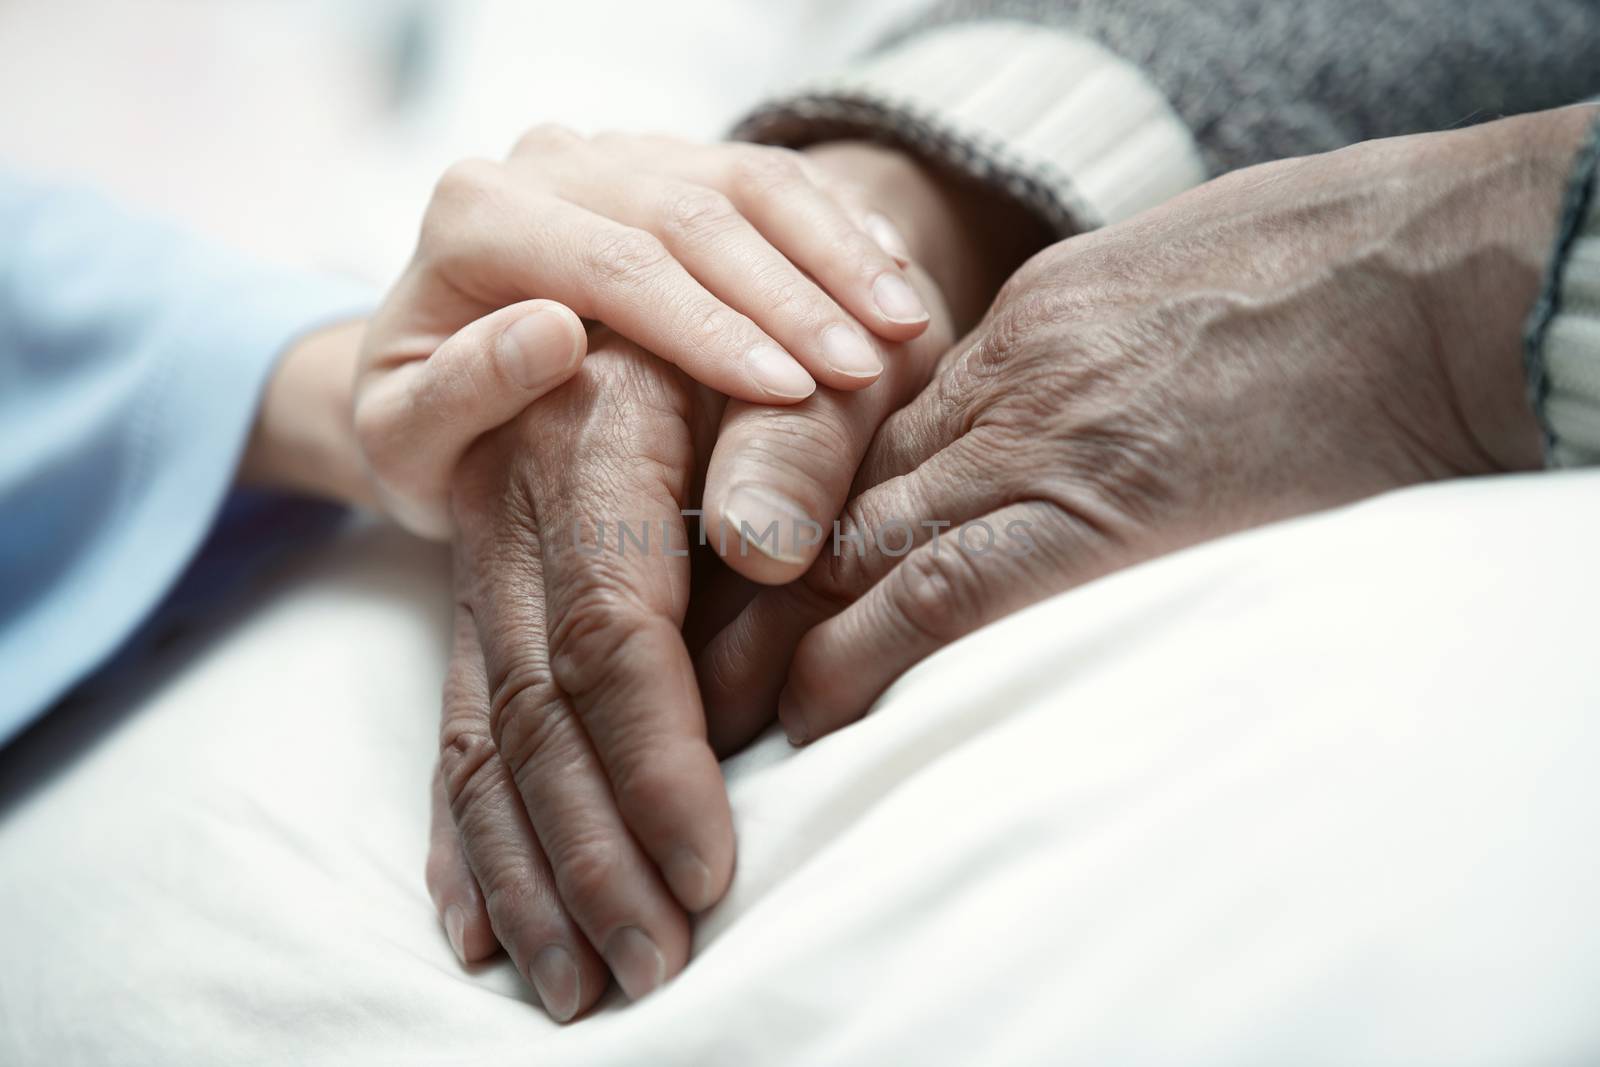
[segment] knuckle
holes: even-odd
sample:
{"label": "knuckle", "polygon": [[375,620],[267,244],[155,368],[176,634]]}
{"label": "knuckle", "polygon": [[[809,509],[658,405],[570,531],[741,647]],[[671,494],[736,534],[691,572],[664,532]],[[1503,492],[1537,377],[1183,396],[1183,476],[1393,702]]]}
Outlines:
{"label": "knuckle", "polygon": [[478,224],[501,194],[504,177],[500,164],[482,159],[463,159],[447,168],[436,183],[420,227],[418,247],[423,254],[435,254],[460,248],[478,228]]}
{"label": "knuckle", "polygon": [[446,796],[452,811],[458,814],[473,806],[477,797],[482,796],[492,780],[499,752],[491,736],[480,726],[457,716],[450,716],[444,721],[440,741],[440,773]]}
{"label": "knuckle", "polygon": [[737,187],[751,194],[760,195],[805,179],[797,153],[788,149],[766,146],[750,146],[739,152],[733,167],[733,178]]}
{"label": "knuckle", "polygon": [[1037,252],[1022,264],[1002,286],[996,299],[996,303],[1008,302],[1019,294],[1043,287],[1052,287],[1060,283],[1060,277],[1065,271],[1070,276],[1071,263],[1077,257],[1077,245],[1068,241],[1058,241]]}
{"label": "knuckle", "polygon": [[581,700],[627,669],[632,645],[641,627],[641,613],[630,595],[597,572],[586,577],[584,586],[576,592],[567,608],[551,629],[550,642],[554,683],[575,699]]}
{"label": "knuckle", "polygon": [[688,336],[690,344],[697,350],[703,352],[721,352],[731,339],[737,340],[745,336],[747,329],[745,318],[719,301],[712,299],[693,311]]}
{"label": "knuckle", "polygon": [[1121,418],[1106,421],[1064,440],[1066,459],[1041,475],[1038,496],[1103,531],[1122,523],[1132,528],[1158,525],[1167,506],[1183,494],[1174,459],[1185,447],[1180,434],[1164,430],[1158,419],[1142,424],[1131,419]]}
{"label": "knuckle", "polygon": [[607,768],[620,809],[625,813],[660,812],[681,790],[679,777],[660,749],[659,739],[641,738],[637,744],[624,746],[609,754]]}
{"label": "knuckle", "polygon": [[993,316],[966,353],[963,361],[967,370],[977,376],[992,378],[1004,375],[1014,370],[1038,349],[1043,330],[1054,333],[1059,326],[1059,308],[1036,292],[1027,292],[1020,295]]}
{"label": "knuckle", "polygon": [[978,584],[972,558],[968,552],[950,544],[943,544],[937,552],[930,547],[914,553],[902,562],[892,589],[891,602],[901,621],[916,632],[938,643],[951,641],[971,628],[979,617]]}
{"label": "knuckle", "polygon": [[514,662],[496,678],[491,679],[490,735],[503,762],[514,777],[522,777],[541,755],[552,752],[556,738],[556,728],[564,712],[563,700],[542,657],[524,655]]}
{"label": "knuckle", "polygon": [[645,231],[632,228],[623,228],[597,241],[588,252],[588,266],[590,271],[606,283],[623,287],[637,286],[657,276],[670,258],[667,250],[660,240]]}
{"label": "knuckle", "polygon": [[455,209],[474,206],[499,187],[503,177],[501,166],[489,160],[478,158],[468,158],[456,162],[447,167],[435,184],[431,201],[432,208]]}
{"label": "knuckle", "polygon": [[595,132],[589,139],[590,143],[600,148],[612,151],[629,148],[640,145],[642,140],[640,135],[628,131],[611,128],[607,128]]}
{"label": "knuckle", "polygon": [[672,239],[682,241],[700,240],[725,233],[737,224],[740,218],[731,201],[722,193],[704,187],[694,187],[670,194],[661,208],[661,222],[664,232]]}
{"label": "knuckle", "polygon": [[604,898],[618,884],[623,868],[621,844],[611,837],[591,832],[571,836],[552,849],[552,864],[563,899],[570,901],[592,901]]}
{"label": "knuckle", "polygon": [[835,317],[838,313],[812,284],[804,279],[786,262],[758,270],[752,277],[756,290],[760,293],[764,312],[777,314],[807,312],[819,323]]}
{"label": "knuckle", "polygon": [[828,615],[836,614],[855,601],[875,581],[877,568],[874,564],[865,539],[871,537],[872,527],[858,500],[851,500],[838,520],[839,532],[832,550],[823,552],[800,584],[812,601]]}
{"label": "knuckle", "polygon": [[842,208],[864,215],[872,209],[872,199],[865,184],[853,179],[838,176],[814,166],[806,157],[801,156],[800,163],[809,180],[825,194]]}
{"label": "knuckle", "polygon": [[572,130],[558,123],[543,123],[532,127],[519,136],[513,147],[511,154],[513,158],[532,158],[565,150],[580,144],[583,138]]}
{"label": "knuckle", "polygon": [[495,876],[489,885],[484,886],[484,903],[497,936],[503,936],[511,941],[504,946],[522,969],[526,955],[539,946],[522,944],[526,931],[532,932],[536,930],[542,910],[548,907],[550,902],[540,887],[528,880],[508,873]]}

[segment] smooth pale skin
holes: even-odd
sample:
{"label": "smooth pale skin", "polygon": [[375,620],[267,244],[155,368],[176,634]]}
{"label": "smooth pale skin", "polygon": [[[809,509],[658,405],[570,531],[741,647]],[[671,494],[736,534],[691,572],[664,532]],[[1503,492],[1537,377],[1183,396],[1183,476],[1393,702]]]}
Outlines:
{"label": "smooth pale skin", "polygon": [[[578,317],[603,323],[719,393],[765,404],[792,404],[813,394],[819,382],[837,390],[863,389],[883,372],[874,341],[906,341],[927,329],[928,315],[893,250],[903,242],[885,217],[870,210],[859,189],[787,150],[743,144],[700,145],[663,138],[609,134],[587,138],[548,125],[525,134],[504,163],[470,159],[451,167],[435,187],[412,259],[369,325],[356,378],[355,425],[385,509],[423,536],[449,537],[448,482],[466,442],[511,418],[574,371],[583,351]],[[552,362],[539,338],[498,363],[478,358],[489,335],[514,326],[526,315],[553,311],[549,301],[565,307],[571,359]],[[535,334],[554,335],[561,324],[547,317]]]}

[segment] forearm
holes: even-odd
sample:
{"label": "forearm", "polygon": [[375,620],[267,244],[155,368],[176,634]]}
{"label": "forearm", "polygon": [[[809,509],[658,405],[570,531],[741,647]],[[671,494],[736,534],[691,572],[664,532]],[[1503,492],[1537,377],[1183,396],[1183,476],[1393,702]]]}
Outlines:
{"label": "forearm", "polygon": [[1451,381],[1461,416],[1485,452],[1504,469],[1535,469],[1543,464],[1540,434],[1527,389],[1523,339],[1554,249],[1563,200],[1577,155],[1595,118],[1595,107],[1555,109],[1448,134],[1395,143],[1421,145],[1417,183],[1433,185],[1429,208],[1416,216],[1400,237],[1434,333],[1438,355]]}

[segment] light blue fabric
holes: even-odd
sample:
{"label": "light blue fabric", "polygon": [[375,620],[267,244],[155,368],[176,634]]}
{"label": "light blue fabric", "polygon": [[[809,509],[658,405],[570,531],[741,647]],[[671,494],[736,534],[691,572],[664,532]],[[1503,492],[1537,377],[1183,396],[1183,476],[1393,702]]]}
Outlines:
{"label": "light blue fabric", "polygon": [[355,284],[264,266],[159,222],[128,215],[92,192],[39,184],[0,170],[0,745],[109,659],[160,603],[199,550],[224,503],[268,373],[287,344],[306,330],[366,311],[374,296]]}

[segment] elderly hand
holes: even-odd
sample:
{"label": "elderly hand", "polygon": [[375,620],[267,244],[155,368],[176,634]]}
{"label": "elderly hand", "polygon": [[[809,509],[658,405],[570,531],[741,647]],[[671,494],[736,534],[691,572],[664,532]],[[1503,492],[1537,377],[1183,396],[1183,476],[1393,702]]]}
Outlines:
{"label": "elderly hand", "polygon": [[[427,882],[452,943],[463,960],[481,959],[503,943],[556,1019],[568,1020],[600,996],[609,968],[629,996],[644,995],[683,966],[690,944],[686,913],[704,908],[723,895],[732,869],[733,844],[727,803],[707,739],[688,649],[701,643],[680,633],[691,593],[682,510],[696,502],[715,436],[719,471],[796,492],[810,485],[821,518],[835,513],[880,420],[919,391],[953,334],[939,292],[913,267],[908,273],[932,314],[928,329],[906,343],[878,348],[885,372],[871,388],[846,394],[826,388],[790,408],[732,404],[637,347],[604,332],[574,379],[471,448],[454,471],[452,523],[457,530],[457,626],[446,703]],[[1035,233],[1026,225],[1003,227],[1003,242],[973,242],[980,200],[937,181],[897,153],[866,146],[838,146],[817,152],[817,167],[885,198],[918,254],[940,262],[941,279],[973,316],[1006,270],[1005,256]],[[710,633],[748,601],[752,589],[702,551],[694,562],[694,633]]]}
{"label": "elderly hand", "polygon": [[[733,829],[717,762],[706,742],[702,713],[680,627],[688,599],[687,536],[680,511],[689,505],[697,442],[707,442],[722,402],[678,371],[626,342],[604,335],[574,380],[474,446],[463,459],[455,482],[457,624],[441,732],[441,764],[429,882],[454,945],[465,959],[481,958],[502,943],[557,1019],[569,1019],[600,996],[608,967],[631,998],[645,994],[683,966],[690,948],[686,910],[702,909],[723,894],[733,865]],[[649,546],[620,545],[619,522]]]}
{"label": "elderly hand", "polygon": [[[643,996],[683,967],[690,947],[687,914],[719,900],[731,877],[734,849],[731,819],[682,630],[690,596],[690,558],[699,531],[685,525],[725,401],[627,341],[604,335],[573,380],[470,448],[455,474],[457,623],[445,704],[428,881],[451,940],[464,960],[478,959],[503,944],[556,1019],[567,1020],[600,996],[608,968],[630,998]],[[884,351],[891,370],[881,387],[901,399],[913,394],[950,334],[942,322],[922,338]],[[785,414],[811,424],[840,409],[839,395],[826,390]]]}
{"label": "elderly hand", "polygon": [[1055,246],[1035,257],[1006,287],[986,321],[944,361],[931,385],[880,429],[843,515],[838,552],[828,551],[796,584],[763,592],[699,656],[712,734],[737,741],[777,715],[796,744],[819,737],[861,715],[895,677],[940,646],[1024,606],[1118,568],[1215,536],[1426,480],[1533,467],[1541,461],[1539,432],[1525,398],[1519,339],[1551,244],[1563,183],[1591,115],[1577,108],[1456,132],[1370,143],[1327,155],[1272,164],[1224,177],[1122,225]]}

